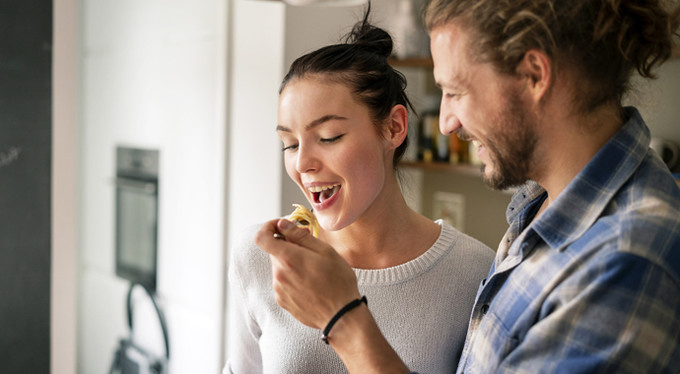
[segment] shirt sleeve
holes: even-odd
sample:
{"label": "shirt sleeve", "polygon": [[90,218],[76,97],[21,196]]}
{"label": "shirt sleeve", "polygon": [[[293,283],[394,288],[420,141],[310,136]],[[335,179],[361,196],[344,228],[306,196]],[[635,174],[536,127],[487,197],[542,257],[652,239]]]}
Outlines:
{"label": "shirt sleeve", "polygon": [[631,254],[616,252],[592,266],[582,268],[567,278],[542,302],[539,318],[523,337],[518,337],[519,343],[502,362],[498,372],[529,373],[549,372],[554,373],[680,373],[680,289],[677,282],[664,270],[649,261]]}
{"label": "shirt sleeve", "polygon": [[256,322],[249,313],[243,291],[233,266],[229,268],[229,279],[227,313],[227,362],[222,374],[258,373],[262,372],[262,358],[258,342],[261,332]]}

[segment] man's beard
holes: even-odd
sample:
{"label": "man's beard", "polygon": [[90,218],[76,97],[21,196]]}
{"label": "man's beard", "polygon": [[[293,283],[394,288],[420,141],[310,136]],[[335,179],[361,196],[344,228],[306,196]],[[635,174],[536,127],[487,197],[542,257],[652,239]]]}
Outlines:
{"label": "man's beard", "polygon": [[482,165],[483,181],[493,189],[502,190],[523,184],[530,179],[530,174],[535,166],[534,153],[537,137],[535,130],[537,122],[520,102],[519,93],[511,92],[506,103],[505,111],[492,120],[497,125],[492,137],[485,139],[488,156],[494,167],[490,175],[486,173],[487,165]]}

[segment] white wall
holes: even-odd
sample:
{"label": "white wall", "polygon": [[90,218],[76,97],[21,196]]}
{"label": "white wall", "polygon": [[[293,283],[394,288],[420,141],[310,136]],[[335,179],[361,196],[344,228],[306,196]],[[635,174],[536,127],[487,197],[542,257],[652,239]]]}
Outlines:
{"label": "white wall", "polygon": [[[114,204],[115,146],[120,145],[159,149],[160,153],[158,293],[167,319],[171,343],[171,371],[175,373],[216,373],[221,369],[224,295],[224,260],[226,117],[226,66],[228,6],[226,0],[126,0],[112,1],[82,0],[81,111],[79,238],[80,245],[78,353],[78,373],[102,373],[108,370],[118,339],[128,335],[124,313],[128,283],[115,275],[114,248]],[[154,325],[138,323],[141,340],[152,343],[162,353],[159,334]]]}
{"label": "white wall", "polygon": [[229,164],[228,209],[228,238],[232,242],[245,227],[274,218],[279,214],[281,182],[281,155],[279,141],[275,131],[277,114],[278,89],[283,73],[283,47],[285,6],[278,2],[243,0],[234,0],[233,7],[230,70]]}
{"label": "white wall", "polygon": [[78,42],[78,21],[77,0],[55,0],[53,4],[54,20],[52,88],[53,86],[52,175],[52,234],[51,315],[51,352],[50,373],[55,374],[70,374],[76,372],[76,346],[77,314],[76,310],[77,274],[76,209],[77,203],[77,122]]}

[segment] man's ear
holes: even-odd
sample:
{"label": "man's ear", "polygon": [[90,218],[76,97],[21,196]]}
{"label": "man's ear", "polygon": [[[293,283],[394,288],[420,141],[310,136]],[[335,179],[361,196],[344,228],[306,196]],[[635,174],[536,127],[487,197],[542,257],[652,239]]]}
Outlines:
{"label": "man's ear", "polygon": [[545,99],[553,83],[553,71],[552,60],[542,51],[535,49],[531,49],[525,53],[524,57],[517,67],[517,72],[519,76],[526,79],[526,83],[527,92],[535,103],[539,103]]}
{"label": "man's ear", "polygon": [[408,133],[408,112],[405,106],[397,103],[392,109],[388,118],[389,122],[385,128],[384,135],[391,149],[396,149],[402,144]]}

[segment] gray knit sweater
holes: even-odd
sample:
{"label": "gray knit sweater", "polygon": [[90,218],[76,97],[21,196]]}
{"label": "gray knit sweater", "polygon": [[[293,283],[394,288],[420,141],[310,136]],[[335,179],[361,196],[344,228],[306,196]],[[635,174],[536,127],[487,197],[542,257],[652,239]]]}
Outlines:
{"label": "gray knit sweater", "polygon": [[[493,251],[479,242],[441,221],[436,221],[442,228],[439,238],[429,250],[417,258],[401,265],[384,269],[371,270],[355,269],[360,292],[367,296],[369,308],[385,337],[411,370],[421,373],[454,373],[463,346],[469,318],[479,283],[487,274],[494,255]],[[239,243],[232,252],[229,274],[229,290],[228,357],[224,373],[246,374],[257,373],[284,374],[346,373],[346,369],[331,347],[320,341],[320,331],[303,325],[276,304],[273,294],[269,256],[255,245],[252,239],[258,227],[254,227],[243,235]]]}

